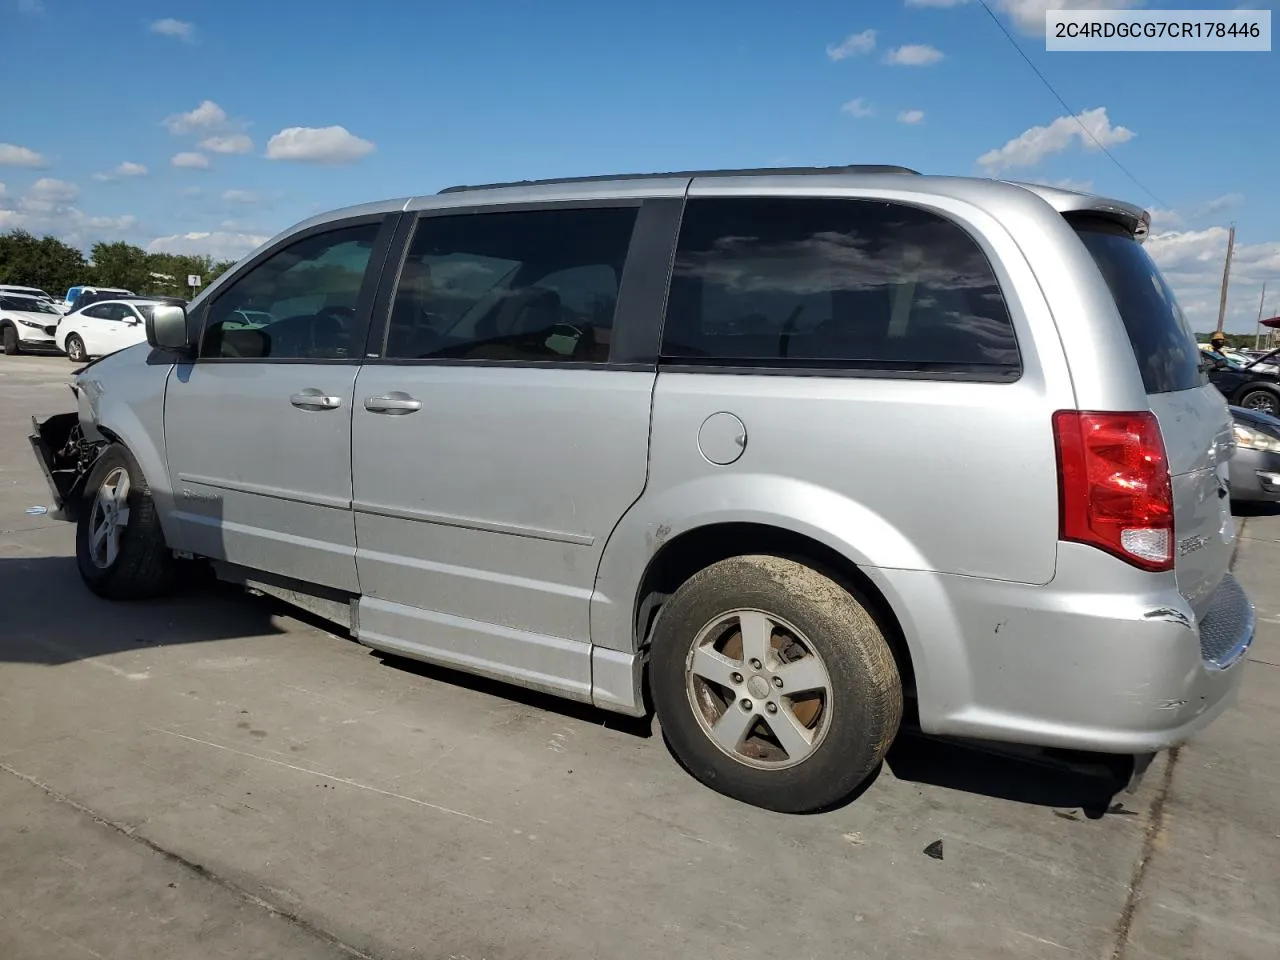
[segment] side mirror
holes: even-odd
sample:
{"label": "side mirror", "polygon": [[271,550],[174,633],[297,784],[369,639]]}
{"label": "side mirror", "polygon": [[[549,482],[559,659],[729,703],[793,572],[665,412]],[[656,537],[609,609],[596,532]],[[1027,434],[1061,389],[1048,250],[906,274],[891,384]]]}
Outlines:
{"label": "side mirror", "polygon": [[150,311],[145,323],[147,341],[153,347],[185,352],[190,346],[187,333],[187,319],[185,309],[178,305],[157,304]]}

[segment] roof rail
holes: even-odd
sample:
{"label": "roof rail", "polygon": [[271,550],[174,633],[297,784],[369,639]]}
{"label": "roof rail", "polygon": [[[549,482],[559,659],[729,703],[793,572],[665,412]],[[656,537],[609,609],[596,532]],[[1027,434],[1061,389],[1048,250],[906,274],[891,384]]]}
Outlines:
{"label": "roof rail", "polygon": [[824,167],[776,167],[729,169],[716,169],[645,173],[618,174],[526,180],[472,185],[456,185],[441,189],[437,194],[445,194],[503,187],[519,187],[554,184],[586,183],[620,180],[671,178],[684,177],[717,177],[779,175],[888,174],[919,175],[919,171],[897,165],[841,165]]}

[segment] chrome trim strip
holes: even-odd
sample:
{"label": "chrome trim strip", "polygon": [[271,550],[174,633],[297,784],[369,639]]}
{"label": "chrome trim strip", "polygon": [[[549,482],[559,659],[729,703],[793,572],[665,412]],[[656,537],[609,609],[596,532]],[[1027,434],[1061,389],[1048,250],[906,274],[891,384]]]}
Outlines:
{"label": "chrome trim strip", "polygon": [[391,506],[356,500],[351,503],[356,512],[392,518],[461,528],[592,547],[595,536],[539,528],[517,524],[473,518]]}
{"label": "chrome trim strip", "polygon": [[[212,478],[193,474],[179,474],[180,481],[229,491],[312,505],[345,510],[351,509],[353,502],[349,499],[302,492],[261,484]],[[179,500],[185,499],[182,490],[177,490],[174,497]]]}

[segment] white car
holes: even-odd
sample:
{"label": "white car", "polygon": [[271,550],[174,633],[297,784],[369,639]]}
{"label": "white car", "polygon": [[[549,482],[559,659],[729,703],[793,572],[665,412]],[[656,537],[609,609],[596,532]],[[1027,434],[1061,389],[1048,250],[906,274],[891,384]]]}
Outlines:
{"label": "white car", "polygon": [[39,288],[27,286],[4,284],[0,284],[0,295],[12,294],[30,297],[46,302],[62,313],[66,312],[62,300],[56,298]]}
{"label": "white car", "polygon": [[97,301],[62,317],[56,328],[56,345],[74,362],[81,362],[115,352],[146,340],[145,319],[159,301],[145,299],[121,300]]}
{"label": "white car", "polygon": [[27,350],[52,350],[55,346],[55,331],[61,315],[53,306],[33,296],[15,294],[0,290],[0,340],[5,354],[14,355]]}

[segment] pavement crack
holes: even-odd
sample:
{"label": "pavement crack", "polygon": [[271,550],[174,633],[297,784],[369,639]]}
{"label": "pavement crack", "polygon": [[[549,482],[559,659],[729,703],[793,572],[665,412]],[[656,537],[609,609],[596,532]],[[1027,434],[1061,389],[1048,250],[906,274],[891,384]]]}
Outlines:
{"label": "pavement crack", "polygon": [[1139,855],[1135,863],[1129,884],[1129,890],[1116,927],[1111,960],[1125,960],[1132,926],[1142,894],[1142,888],[1157,839],[1164,826],[1166,802],[1170,793],[1173,776],[1180,754],[1180,747],[1176,746],[1169,750],[1169,759],[1162,776],[1159,787],[1148,811],[1148,821]]}
{"label": "pavement crack", "polygon": [[239,899],[297,927],[311,936],[359,960],[377,960],[377,958],[342,940],[291,911],[277,906],[202,865],[164,847],[136,832],[137,828],[104,816],[56,790],[50,785],[5,763],[0,763],[0,770],[39,789],[54,801],[68,806],[97,823],[137,843],[197,876],[230,892]]}

